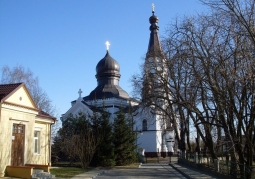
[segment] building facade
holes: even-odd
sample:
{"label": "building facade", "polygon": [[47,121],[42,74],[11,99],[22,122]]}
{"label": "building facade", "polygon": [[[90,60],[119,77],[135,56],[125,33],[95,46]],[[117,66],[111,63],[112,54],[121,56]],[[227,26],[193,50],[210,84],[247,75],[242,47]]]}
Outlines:
{"label": "building facade", "polygon": [[[18,167],[22,167],[24,170],[26,165],[33,165],[50,166],[51,162],[51,128],[54,123],[56,119],[48,114],[38,109],[26,87],[24,83],[18,83],[14,84],[1,84],[0,87],[0,173],[5,173],[7,170],[7,165],[10,169],[12,167],[18,169]],[[9,172],[7,176],[25,177],[21,174],[13,175],[12,174],[16,173],[14,170],[14,173]]]}
{"label": "building facade", "polygon": [[[92,116],[94,108],[104,106],[111,116],[111,123],[121,108],[127,113],[131,112],[134,122],[133,131],[137,133],[137,143],[138,147],[144,149],[146,157],[155,157],[162,154],[165,156],[167,149],[164,137],[166,126],[165,122],[160,114],[147,107],[143,107],[140,102],[130,97],[128,93],[119,86],[120,74],[120,67],[118,63],[110,54],[107,48],[106,55],[98,63],[96,67],[96,71],[97,87],[88,95],[84,97],[81,96],[81,90],[78,91],[79,95],[77,99],[71,102],[71,107],[61,118],[62,121],[66,120],[70,114],[75,115],[81,112]],[[161,46],[158,31],[158,17],[154,15],[154,9],[152,15],[149,19],[150,25],[150,35],[148,48],[144,65],[146,70],[149,73],[155,69],[150,66],[150,61],[154,61],[156,60],[162,65],[165,60]],[[163,74],[167,72],[163,70]]]}

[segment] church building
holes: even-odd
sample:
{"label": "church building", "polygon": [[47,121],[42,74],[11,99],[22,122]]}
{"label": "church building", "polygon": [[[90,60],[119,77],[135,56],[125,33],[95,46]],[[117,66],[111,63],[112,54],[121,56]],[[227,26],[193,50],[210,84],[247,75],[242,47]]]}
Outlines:
{"label": "church building", "polygon": [[[135,124],[133,129],[137,134],[137,140],[138,148],[144,149],[146,157],[155,157],[162,153],[166,153],[167,151],[166,145],[164,141],[164,137],[165,131],[166,126],[159,116],[155,113],[151,111],[151,109],[142,107],[137,100],[131,98],[127,92],[119,86],[119,81],[121,76],[120,71],[120,66],[116,60],[110,55],[109,50],[109,44],[107,41],[107,50],[105,55],[98,63],[96,67],[96,73],[97,85],[95,89],[88,95],[83,98],[81,94],[82,92],[80,88],[79,95],[77,99],[71,102],[71,107],[66,113],[62,115],[61,120],[63,121],[67,119],[70,114],[76,115],[80,112],[87,114],[92,116],[94,107],[100,107],[104,106],[111,115],[110,119],[112,123],[114,119],[121,108],[128,113],[132,109],[131,113]],[[157,24],[158,22],[158,17],[154,15],[154,6],[152,10],[152,15],[149,19],[150,25],[150,35],[148,49],[144,65],[147,65],[146,61],[148,61],[151,59],[158,59],[163,57],[162,55],[163,53],[160,42],[158,31],[159,28]]]}

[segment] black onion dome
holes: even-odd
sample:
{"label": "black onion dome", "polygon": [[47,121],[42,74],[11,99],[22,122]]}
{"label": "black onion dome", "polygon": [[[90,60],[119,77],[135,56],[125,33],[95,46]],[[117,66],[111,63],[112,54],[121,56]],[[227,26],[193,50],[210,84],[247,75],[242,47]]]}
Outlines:
{"label": "black onion dome", "polygon": [[96,76],[97,78],[101,76],[107,76],[105,75],[109,76],[107,75],[114,76],[120,76],[120,67],[118,63],[115,59],[111,57],[108,51],[107,52],[104,58],[99,61],[96,67],[96,72],[97,72]]}
{"label": "black onion dome", "polygon": [[150,25],[151,23],[150,29],[151,31],[155,30],[159,30],[159,26],[157,25],[158,21],[158,17],[154,15],[154,12],[153,14],[149,19]]}
{"label": "black onion dome", "polygon": [[154,23],[158,23],[158,17],[154,15],[154,12],[153,14],[149,19],[149,21],[152,25]]}
{"label": "black onion dome", "polygon": [[108,50],[104,58],[99,61],[96,67],[96,69],[97,87],[87,96],[83,98],[85,101],[88,100],[100,99],[113,98],[121,98],[128,99],[130,98],[127,92],[122,89],[119,85],[120,73],[120,67],[117,61],[110,56],[109,52]]}

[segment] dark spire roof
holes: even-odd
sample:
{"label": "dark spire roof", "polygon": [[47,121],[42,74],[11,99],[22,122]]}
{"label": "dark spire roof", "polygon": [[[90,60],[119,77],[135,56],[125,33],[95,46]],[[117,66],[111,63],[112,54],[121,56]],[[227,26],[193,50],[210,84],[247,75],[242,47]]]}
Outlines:
{"label": "dark spire roof", "polygon": [[85,97],[84,100],[102,99],[114,97],[119,98],[123,98],[127,99],[130,98],[127,92],[122,89],[119,85],[120,73],[120,67],[118,63],[115,59],[111,57],[108,50],[104,58],[99,61],[96,67],[96,72],[97,72],[96,76],[98,85],[90,94],[90,95]]}
{"label": "dark spire roof", "polygon": [[163,55],[163,51],[160,42],[160,40],[158,32],[159,28],[158,23],[158,17],[154,15],[154,10],[152,11],[152,15],[149,19],[150,25],[151,23],[150,30],[151,31],[150,36],[149,43],[147,52],[146,57],[148,58],[152,56],[153,57],[157,57],[155,56],[162,57]]}

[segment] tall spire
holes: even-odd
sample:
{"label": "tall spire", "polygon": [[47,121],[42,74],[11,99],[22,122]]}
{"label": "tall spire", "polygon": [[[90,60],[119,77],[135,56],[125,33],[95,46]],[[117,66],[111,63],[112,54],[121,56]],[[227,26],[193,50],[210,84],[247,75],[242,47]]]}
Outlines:
{"label": "tall spire", "polygon": [[150,24],[150,32],[151,30],[150,36],[148,48],[146,56],[147,58],[152,57],[162,57],[163,53],[162,48],[160,42],[158,31],[159,30],[158,21],[158,17],[154,15],[155,11],[155,7],[153,3],[152,6],[152,15],[149,19]]}
{"label": "tall spire", "polygon": [[145,78],[143,82],[142,95],[142,101],[146,103],[149,98],[149,103],[151,102],[153,94],[155,93],[162,92],[160,91],[158,86],[155,86],[155,81],[158,80],[160,75],[163,76],[165,71],[163,71],[159,69],[164,69],[164,62],[165,58],[160,42],[160,40],[158,32],[159,28],[158,23],[158,18],[155,14],[155,7],[153,3],[152,6],[152,15],[149,19],[150,24],[150,36],[148,48],[144,65],[144,68]]}

